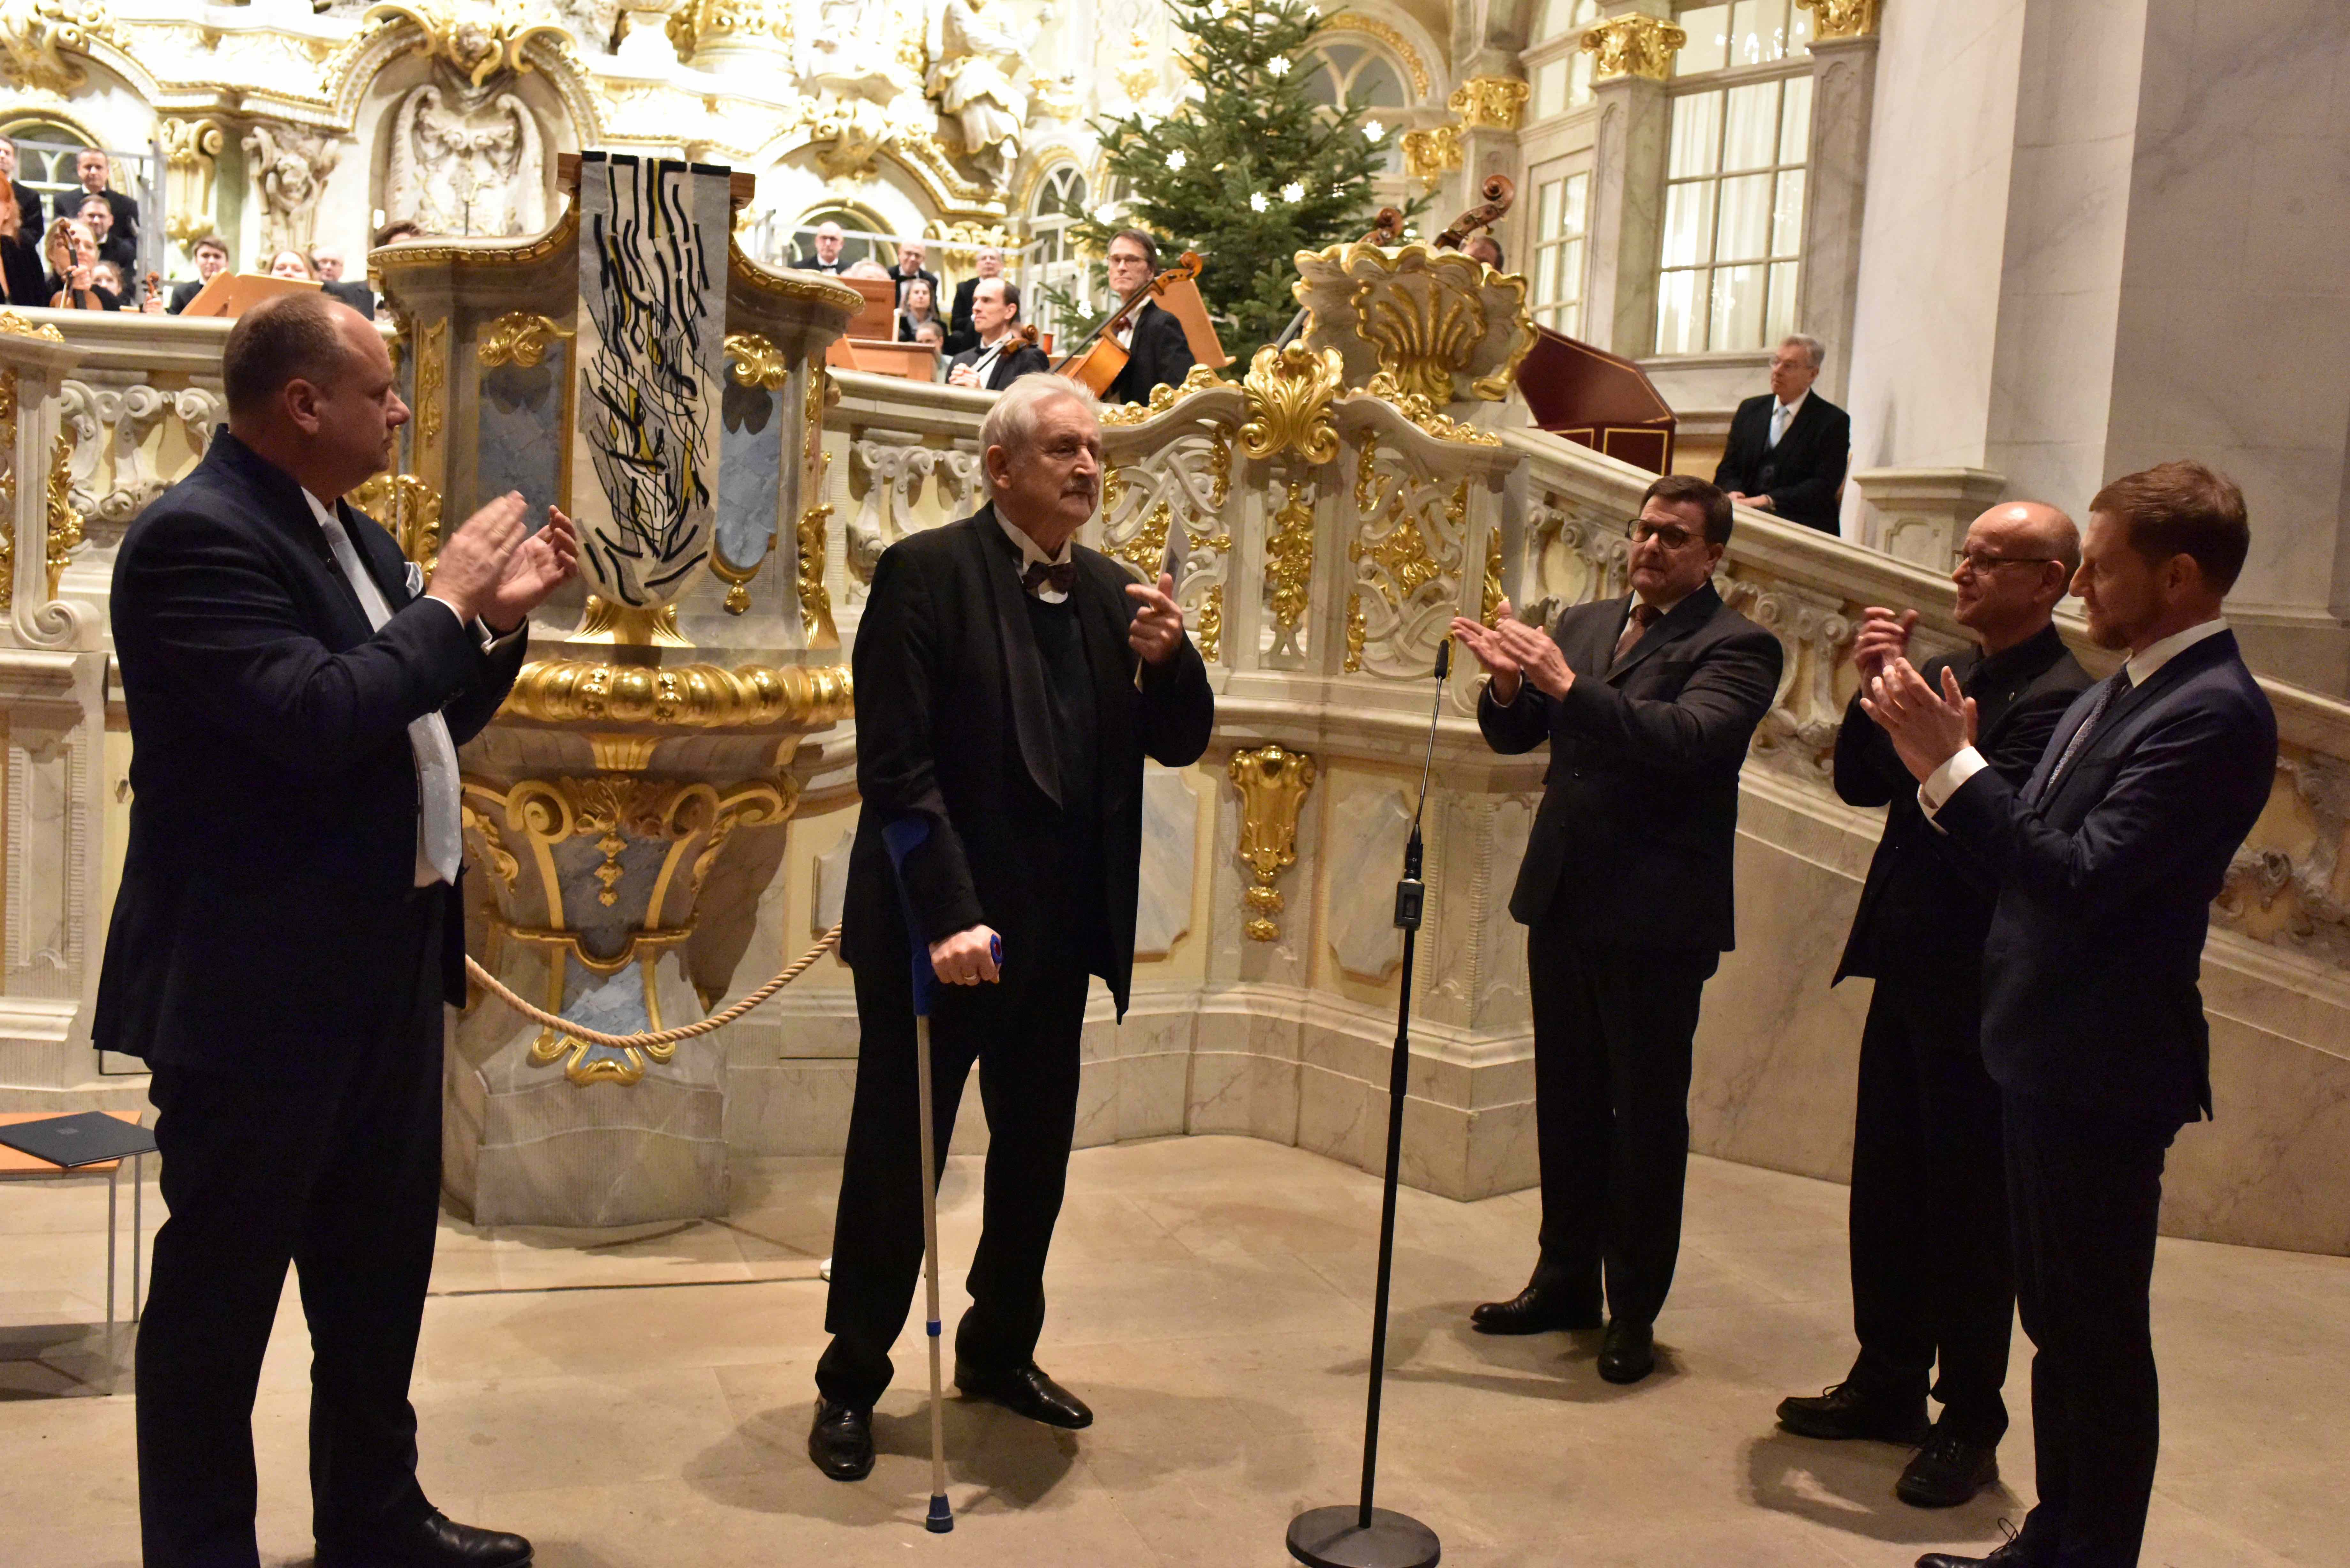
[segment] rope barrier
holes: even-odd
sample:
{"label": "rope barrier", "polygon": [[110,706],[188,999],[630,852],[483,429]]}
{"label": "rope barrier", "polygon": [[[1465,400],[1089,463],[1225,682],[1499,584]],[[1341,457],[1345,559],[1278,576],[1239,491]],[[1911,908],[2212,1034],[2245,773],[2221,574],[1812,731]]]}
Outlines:
{"label": "rope barrier", "polygon": [[837,946],[842,928],[837,923],[810,949],[768,981],[727,1009],[692,1024],[659,1031],[623,1034],[606,1033],[549,1012],[524,1000],[493,976],[469,954],[466,960],[467,973],[475,982],[531,1020],[578,1040],[616,1049],[656,1047],[699,1036],[727,1025],[765,1002]]}

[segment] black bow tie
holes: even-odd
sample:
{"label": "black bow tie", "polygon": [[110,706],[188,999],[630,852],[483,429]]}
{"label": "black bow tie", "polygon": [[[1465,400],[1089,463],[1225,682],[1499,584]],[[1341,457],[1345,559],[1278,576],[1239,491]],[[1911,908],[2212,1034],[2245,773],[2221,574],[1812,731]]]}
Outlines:
{"label": "black bow tie", "polygon": [[1077,575],[1074,559],[1054,565],[1034,561],[1025,567],[1021,579],[1024,589],[1033,596],[1038,594],[1041,587],[1048,586],[1055,592],[1066,595],[1071,592]]}

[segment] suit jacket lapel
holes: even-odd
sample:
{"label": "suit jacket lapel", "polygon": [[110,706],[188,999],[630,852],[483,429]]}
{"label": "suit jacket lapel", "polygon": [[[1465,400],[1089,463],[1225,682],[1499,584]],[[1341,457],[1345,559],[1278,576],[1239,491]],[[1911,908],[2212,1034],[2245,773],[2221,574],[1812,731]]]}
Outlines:
{"label": "suit jacket lapel", "polygon": [[[2116,673],[2124,682],[2098,719],[2096,728],[2057,780],[2054,791],[2042,800],[2043,807],[2050,803],[2084,773],[2084,764],[2115,749],[2125,721],[2189,675],[2213,660],[2216,654],[2234,649],[2231,632],[2220,632],[2173,656],[2151,678],[2132,687],[2124,673]],[[2043,759],[2043,767],[2051,766],[2079,725],[2063,725],[2062,740],[2054,738]]]}
{"label": "suit jacket lapel", "polygon": [[[1721,600],[1709,581],[1683,598],[1617,662],[1607,670],[1607,679],[1610,685],[1619,685],[1627,673],[1667,645],[1689,635],[1710,619]],[[1617,635],[1621,638],[1621,620],[1617,621]]]}
{"label": "suit jacket lapel", "polygon": [[345,500],[338,500],[335,509],[364,567],[394,613],[405,607],[411,597],[407,587],[404,556],[397,556],[400,567],[395,569],[390,558],[396,553],[384,547],[391,542],[381,528],[368,522]]}
{"label": "suit jacket lapel", "polygon": [[1628,596],[1615,602],[1615,614],[1587,616],[1571,634],[1560,635],[1565,629],[1563,624],[1553,630],[1553,639],[1559,643],[1570,667],[1580,677],[1604,679],[1630,599]]}
{"label": "suit jacket lapel", "polygon": [[976,552],[976,565],[988,586],[1004,661],[1004,677],[1018,744],[1032,779],[1049,800],[1059,805],[1057,753],[1045,692],[1040,654],[1025,605],[1025,595],[1003,539],[994,536],[1002,528],[990,504],[970,519],[970,548]]}

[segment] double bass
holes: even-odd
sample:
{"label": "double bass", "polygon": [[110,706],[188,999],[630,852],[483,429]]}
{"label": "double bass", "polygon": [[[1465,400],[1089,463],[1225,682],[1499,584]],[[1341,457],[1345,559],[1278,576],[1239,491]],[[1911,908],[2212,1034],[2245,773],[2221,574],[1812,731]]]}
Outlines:
{"label": "double bass", "polygon": [[1186,251],[1175,265],[1163,271],[1136,289],[1054,369],[1055,372],[1079,382],[1100,398],[1125,369],[1131,356],[1115,338],[1116,329],[1145,302],[1161,296],[1175,284],[1195,280],[1205,263],[1196,252]]}

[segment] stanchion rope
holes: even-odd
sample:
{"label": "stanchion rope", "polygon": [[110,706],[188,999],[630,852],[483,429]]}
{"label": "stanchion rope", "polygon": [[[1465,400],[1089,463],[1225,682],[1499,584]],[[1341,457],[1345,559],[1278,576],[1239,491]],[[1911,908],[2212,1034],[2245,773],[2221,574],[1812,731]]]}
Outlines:
{"label": "stanchion rope", "polygon": [[581,1041],[617,1049],[655,1047],[702,1035],[732,1023],[767,1002],[837,945],[841,929],[837,923],[810,949],[768,981],[731,1006],[692,1024],[653,1032],[617,1034],[598,1031],[546,1011],[518,996],[468,954],[465,966],[471,978],[511,1007],[538,1023]]}

